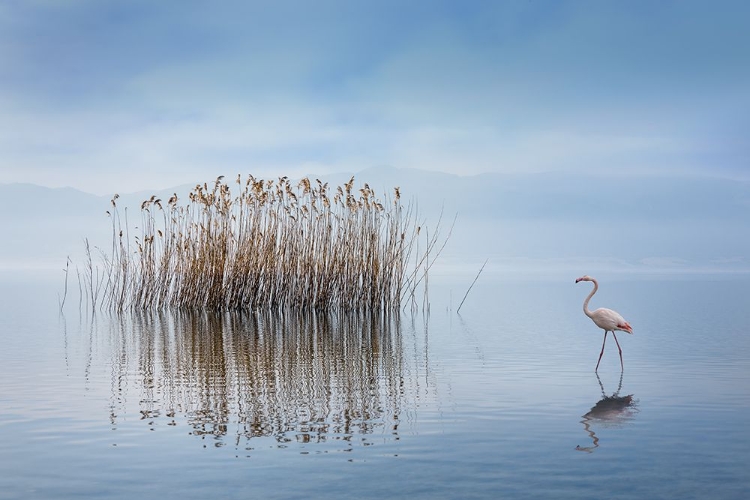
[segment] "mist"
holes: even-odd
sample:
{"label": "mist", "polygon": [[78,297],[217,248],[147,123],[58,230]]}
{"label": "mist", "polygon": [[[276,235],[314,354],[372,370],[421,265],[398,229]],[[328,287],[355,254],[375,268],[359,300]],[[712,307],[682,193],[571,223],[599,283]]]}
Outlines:
{"label": "mist", "polygon": [[[355,176],[355,187],[368,183],[384,201],[392,200],[394,187],[399,187],[403,204],[410,204],[427,232],[440,232],[448,241],[433,269],[434,273],[474,274],[484,261],[489,261],[485,273],[530,273],[534,274],[591,272],[626,273],[747,273],[750,269],[750,183],[719,177],[611,176],[551,174],[488,174],[464,176],[411,169],[379,167],[358,172],[316,176],[333,188]],[[0,184],[0,223],[4,237],[0,242],[0,265],[4,268],[63,268],[68,257],[80,264],[85,256],[84,239],[89,239],[95,257],[112,244],[112,225],[107,213],[111,208],[111,196],[97,196],[70,188],[54,189],[28,184]],[[138,233],[140,202],[154,194],[165,199],[177,192],[184,204],[192,184],[151,192],[119,193],[118,207],[134,235]],[[196,179],[211,184],[212,179]]]}

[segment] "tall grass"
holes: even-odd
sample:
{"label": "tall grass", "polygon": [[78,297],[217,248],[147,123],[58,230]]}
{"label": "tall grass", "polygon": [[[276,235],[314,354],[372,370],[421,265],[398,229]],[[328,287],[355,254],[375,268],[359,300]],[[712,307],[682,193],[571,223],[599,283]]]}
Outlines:
{"label": "tall grass", "polygon": [[414,251],[423,232],[412,204],[402,206],[400,189],[395,188],[392,196],[381,201],[367,184],[355,191],[353,179],[329,192],[328,184],[304,178],[295,185],[286,177],[270,180],[238,176],[235,183],[236,195],[221,176],[211,185],[198,185],[190,192],[187,204],[182,204],[176,194],[165,203],[153,196],[141,204],[139,233],[131,238],[126,209],[123,222],[115,195],[112,200],[112,247],[102,253],[103,266],[101,291],[95,286],[88,247],[87,282],[92,305],[116,310],[165,308],[230,310],[243,309],[298,309],[329,310],[397,309],[409,302],[414,306],[417,286],[425,283],[429,269],[448,239],[438,241],[439,229],[426,238],[422,253]]}

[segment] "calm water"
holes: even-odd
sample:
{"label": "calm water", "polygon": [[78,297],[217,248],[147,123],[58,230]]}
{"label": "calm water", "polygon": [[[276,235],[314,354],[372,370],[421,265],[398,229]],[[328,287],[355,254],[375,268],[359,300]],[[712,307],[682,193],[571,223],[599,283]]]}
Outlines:
{"label": "calm water", "polygon": [[57,305],[61,277],[4,272],[0,277],[0,498],[134,498],[138,496],[196,498],[332,498],[747,498],[750,494],[750,279],[600,278],[601,286],[591,305],[617,308],[634,327],[635,335],[618,334],[626,367],[621,374],[616,347],[610,336],[598,375],[593,372],[603,335],[580,310],[591,284],[574,284],[574,278],[525,281],[481,276],[458,315],[455,310],[472,279],[432,278],[430,315],[384,316],[229,314],[133,314],[118,316],[80,312],[75,289],[62,316]]}

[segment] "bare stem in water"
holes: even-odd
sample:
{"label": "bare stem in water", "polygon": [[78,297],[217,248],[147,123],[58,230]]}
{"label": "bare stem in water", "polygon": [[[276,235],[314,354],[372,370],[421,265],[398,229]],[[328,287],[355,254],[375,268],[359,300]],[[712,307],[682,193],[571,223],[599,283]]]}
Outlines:
{"label": "bare stem in water", "polygon": [[461,302],[456,312],[460,312],[460,309],[467,297],[470,291],[471,290],[478,279],[485,266],[488,261],[488,259],[487,259],[482,266],[479,271],[474,280],[468,289]]}

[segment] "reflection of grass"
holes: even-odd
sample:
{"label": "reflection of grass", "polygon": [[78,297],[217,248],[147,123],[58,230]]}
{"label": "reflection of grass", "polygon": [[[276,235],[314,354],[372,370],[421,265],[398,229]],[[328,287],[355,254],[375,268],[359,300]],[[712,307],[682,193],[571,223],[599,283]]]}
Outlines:
{"label": "reflection of grass", "polygon": [[[333,314],[308,312],[282,314],[273,312],[254,313],[140,312],[120,315],[114,320],[111,335],[116,347],[112,353],[113,375],[112,424],[126,418],[125,400],[135,400],[129,391],[137,390],[140,416],[153,424],[156,419],[166,417],[168,425],[175,425],[182,417],[191,426],[193,435],[207,435],[236,442],[241,439],[272,438],[281,444],[289,442],[318,443],[333,441],[352,441],[352,437],[381,433],[397,436],[399,423],[418,389],[404,358],[400,323],[398,314],[356,313]],[[135,387],[127,387],[128,375],[136,373]]]}
{"label": "reflection of grass", "polygon": [[[382,308],[397,309],[409,296],[413,300],[418,284],[426,281],[427,271],[436,256],[437,230],[424,244],[422,253],[414,252],[422,229],[416,222],[411,206],[403,208],[397,187],[392,201],[379,201],[368,184],[355,192],[353,178],[330,195],[327,184],[303,179],[295,186],[285,177],[271,182],[249,176],[245,182],[239,175],[236,182],[241,192],[232,196],[230,186],[219,177],[211,188],[206,184],[198,185],[189,195],[189,204],[181,205],[176,194],[165,203],[153,196],[141,205],[140,234],[131,241],[126,217],[123,225],[114,195],[111,212],[113,237],[111,253],[104,253],[104,269],[101,278],[95,277],[89,263],[87,280],[91,303],[118,310],[168,307],[225,310],[248,308],[357,309]],[[101,292],[92,284],[101,279]]]}

